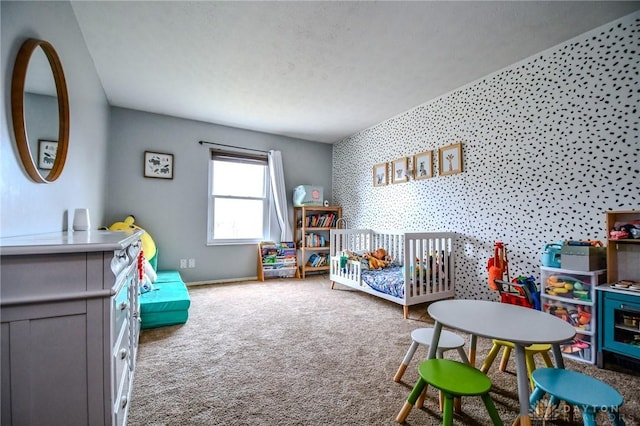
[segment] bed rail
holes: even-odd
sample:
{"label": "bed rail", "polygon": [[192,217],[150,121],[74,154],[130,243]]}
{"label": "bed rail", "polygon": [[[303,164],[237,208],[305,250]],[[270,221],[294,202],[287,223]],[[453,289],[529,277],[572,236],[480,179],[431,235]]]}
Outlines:
{"label": "bed rail", "polygon": [[[455,242],[456,234],[451,232],[412,232],[376,231],[369,229],[335,229],[330,232],[330,279],[333,287],[336,282],[403,305],[405,309],[405,318],[408,314],[408,306],[453,297],[455,293]],[[404,283],[404,297],[396,297],[373,289],[363,282],[361,275],[361,263],[350,259],[341,269],[340,264],[340,253],[346,250],[358,253],[373,251],[382,246],[395,261],[402,264]]]}

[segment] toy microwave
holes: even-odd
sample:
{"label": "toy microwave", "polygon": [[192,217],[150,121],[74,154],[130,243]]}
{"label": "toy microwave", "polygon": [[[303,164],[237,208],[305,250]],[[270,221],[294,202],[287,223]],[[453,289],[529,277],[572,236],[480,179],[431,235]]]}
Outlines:
{"label": "toy microwave", "polygon": [[300,185],[294,188],[293,197],[293,204],[295,207],[310,206],[323,206],[323,187],[319,186],[305,185]]}

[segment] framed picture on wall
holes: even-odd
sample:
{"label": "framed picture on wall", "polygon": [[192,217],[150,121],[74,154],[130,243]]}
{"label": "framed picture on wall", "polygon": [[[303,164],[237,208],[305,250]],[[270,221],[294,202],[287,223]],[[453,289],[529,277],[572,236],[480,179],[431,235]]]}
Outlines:
{"label": "framed picture on wall", "polygon": [[413,158],[414,173],[414,177],[416,180],[425,179],[433,177],[433,151],[427,151],[417,154],[415,154]]}
{"label": "framed picture on wall", "polygon": [[173,154],[145,151],[144,156],[144,177],[167,179],[173,179],[174,163]]}
{"label": "framed picture on wall", "polygon": [[373,186],[384,186],[388,184],[388,163],[383,163],[377,164],[373,166]]}
{"label": "framed picture on wall", "polygon": [[406,174],[408,161],[407,157],[403,157],[392,162],[392,181],[394,184],[397,183],[407,182],[408,178]]}
{"label": "framed picture on wall", "polygon": [[58,141],[44,140],[38,140],[38,168],[45,170],[49,170],[53,168],[53,165],[55,161],[58,145]]}
{"label": "framed picture on wall", "polygon": [[462,143],[458,143],[439,148],[439,171],[440,175],[448,175],[460,173],[462,172]]}

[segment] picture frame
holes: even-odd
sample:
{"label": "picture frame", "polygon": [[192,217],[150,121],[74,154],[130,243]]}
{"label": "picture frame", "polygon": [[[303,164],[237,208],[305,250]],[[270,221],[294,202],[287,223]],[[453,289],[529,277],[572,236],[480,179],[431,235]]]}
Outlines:
{"label": "picture frame", "polygon": [[173,179],[174,171],[174,158],[173,154],[149,151],[144,151],[144,177],[166,179]]}
{"label": "picture frame", "polygon": [[396,184],[406,182],[408,181],[408,177],[406,174],[408,166],[408,157],[403,157],[398,159],[397,159],[392,162],[392,183]]}
{"label": "picture frame", "polygon": [[458,143],[439,148],[439,171],[440,175],[449,175],[461,173],[463,169],[462,164],[462,143]]}
{"label": "picture frame", "polygon": [[433,151],[431,150],[415,154],[413,157],[414,179],[416,180],[427,179],[433,177]]}
{"label": "picture frame", "polygon": [[55,162],[58,146],[58,141],[48,140],[38,140],[38,168],[44,170],[48,170],[52,169]]}
{"label": "picture frame", "polygon": [[373,187],[382,186],[386,186],[388,183],[388,163],[380,163],[373,166]]}

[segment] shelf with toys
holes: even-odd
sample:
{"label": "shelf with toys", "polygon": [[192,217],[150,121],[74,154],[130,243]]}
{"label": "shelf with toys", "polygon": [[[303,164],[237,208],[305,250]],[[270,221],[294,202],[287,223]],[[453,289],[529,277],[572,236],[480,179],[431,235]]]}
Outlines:
{"label": "shelf with toys", "polygon": [[541,302],[543,311],[560,318],[574,326],[577,334],[572,342],[561,346],[563,354],[570,358],[589,363],[595,363],[596,345],[597,314],[596,309],[596,295],[595,290],[598,285],[604,283],[606,278],[606,270],[602,269],[591,271],[584,271],[542,266],[541,271]]}

